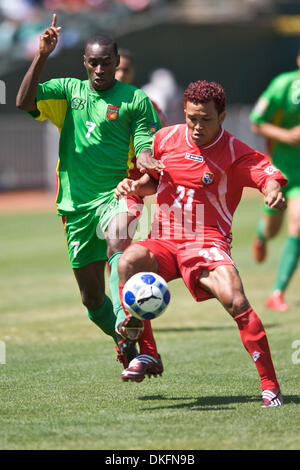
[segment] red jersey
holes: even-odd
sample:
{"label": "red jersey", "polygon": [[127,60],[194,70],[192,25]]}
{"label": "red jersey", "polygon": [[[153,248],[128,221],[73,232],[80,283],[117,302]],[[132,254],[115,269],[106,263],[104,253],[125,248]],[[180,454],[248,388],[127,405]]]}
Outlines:
{"label": "red jersey", "polygon": [[159,238],[183,240],[202,239],[207,237],[230,243],[231,239],[231,230],[233,215],[241,198],[244,187],[258,188],[263,194],[268,179],[277,179],[283,187],[288,181],[276,167],[272,165],[267,157],[243,143],[222,128],[215,140],[208,144],[200,147],[196,146],[190,139],[186,123],[160,129],[154,136],[153,154],[155,158],[163,161],[165,168],[161,175],[153,174],[159,181],[157,191],[157,203],[150,238]]}

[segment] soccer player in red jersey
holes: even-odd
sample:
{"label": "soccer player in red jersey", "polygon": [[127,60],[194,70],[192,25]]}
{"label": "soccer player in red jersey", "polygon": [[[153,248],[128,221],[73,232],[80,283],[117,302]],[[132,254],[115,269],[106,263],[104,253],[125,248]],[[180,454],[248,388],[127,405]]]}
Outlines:
{"label": "soccer player in red jersey", "polygon": [[[252,149],[222,128],[225,115],[225,93],[221,86],[213,82],[198,81],[190,84],[184,93],[184,106],[186,123],[161,129],[155,136],[151,165],[155,169],[155,160],[159,162],[156,169],[164,167],[160,173],[150,171],[137,182],[127,179],[120,183],[114,192],[116,197],[137,193],[142,196],[144,191],[148,193],[151,186],[157,193],[157,204],[153,226],[147,240],[134,242],[126,249],[119,261],[120,293],[125,282],[134,274],[141,271],[158,272],[167,282],[181,277],[197,302],[216,297],[237,324],[243,344],[255,363],[261,382],[263,407],[282,405],[282,399],[264,327],[245,295],[241,279],[230,254],[232,236],[231,229],[233,216],[241,198],[244,187],[254,187],[262,192],[269,207],[281,210],[286,209],[286,202],[280,190],[287,180],[276,167],[271,164],[266,156]],[[123,380],[141,381],[147,372],[147,364],[143,363],[143,357],[137,356],[122,373]]]}

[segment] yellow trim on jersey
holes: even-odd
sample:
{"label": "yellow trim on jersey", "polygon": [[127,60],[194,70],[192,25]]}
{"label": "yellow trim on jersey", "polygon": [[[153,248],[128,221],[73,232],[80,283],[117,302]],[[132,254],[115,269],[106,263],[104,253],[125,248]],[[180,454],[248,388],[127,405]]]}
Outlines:
{"label": "yellow trim on jersey", "polygon": [[40,113],[39,117],[34,118],[39,121],[43,121],[48,119],[51,122],[61,130],[63,126],[66,114],[68,104],[66,99],[49,99],[45,100],[39,100],[37,103],[37,107]]}
{"label": "yellow trim on jersey", "polygon": [[[281,109],[278,109],[273,117],[272,122],[271,120],[272,124],[273,124],[279,127],[280,127],[283,119],[284,113],[284,109],[280,108]],[[274,148],[276,145],[276,140],[272,139],[269,139],[268,150],[270,154],[271,155],[274,150]]]}
{"label": "yellow trim on jersey", "polygon": [[60,188],[59,173],[59,165],[60,161],[59,158],[57,163],[56,170],[56,210],[58,215],[57,202],[58,196]]}
{"label": "yellow trim on jersey", "polygon": [[133,158],[134,160],[135,155],[133,141],[132,136],[130,136],[130,141],[128,153],[127,168],[127,176],[129,176],[130,172],[134,167]]}

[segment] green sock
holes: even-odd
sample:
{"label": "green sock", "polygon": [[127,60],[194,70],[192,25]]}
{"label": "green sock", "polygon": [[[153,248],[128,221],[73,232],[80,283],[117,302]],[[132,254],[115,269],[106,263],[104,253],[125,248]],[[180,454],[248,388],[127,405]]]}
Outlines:
{"label": "green sock", "polygon": [[280,260],[278,273],[277,278],[274,285],[273,291],[278,290],[283,292],[286,288],[297,266],[300,254],[300,238],[296,237],[289,236],[286,240],[283,249]]}
{"label": "green sock", "polygon": [[91,320],[106,334],[112,337],[117,345],[117,340],[115,332],[115,324],[116,318],[113,310],[113,306],[111,301],[109,297],[105,293],[105,300],[103,304],[96,310],[92,312],[88,310],[88,315]]}
{"label": "green sock", "polygon": [[264,233],[265,229],[265,221],[264,219],[260,219],[257,226],[257,230],[256,232],[257,236],[262,243],[266,242],[266,238]]}
{"label": "green sock", "polygon": [[108,261],[111,269],[110,276],[110,288],[114,310],[116,318],[116,326],[123,320],[127,317],[122,307],[119,294],[119,283],[118,266],[118,262],[123,252],[117,252],[110,257]]}

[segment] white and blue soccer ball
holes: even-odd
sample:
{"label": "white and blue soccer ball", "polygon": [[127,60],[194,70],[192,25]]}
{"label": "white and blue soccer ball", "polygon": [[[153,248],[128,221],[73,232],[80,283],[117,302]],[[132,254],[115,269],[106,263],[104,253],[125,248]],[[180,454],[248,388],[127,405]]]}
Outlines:
{"label": "white and blue soccer ball", "polygon": [[150,272],[139,272],[131,277],[125,284],[123,290],[123,301],[128,312],[134,316],[142,320],[151,320],[161,315],[166,309],[170,301],[170,293],[168,285],[164,279],[156,273]]}

